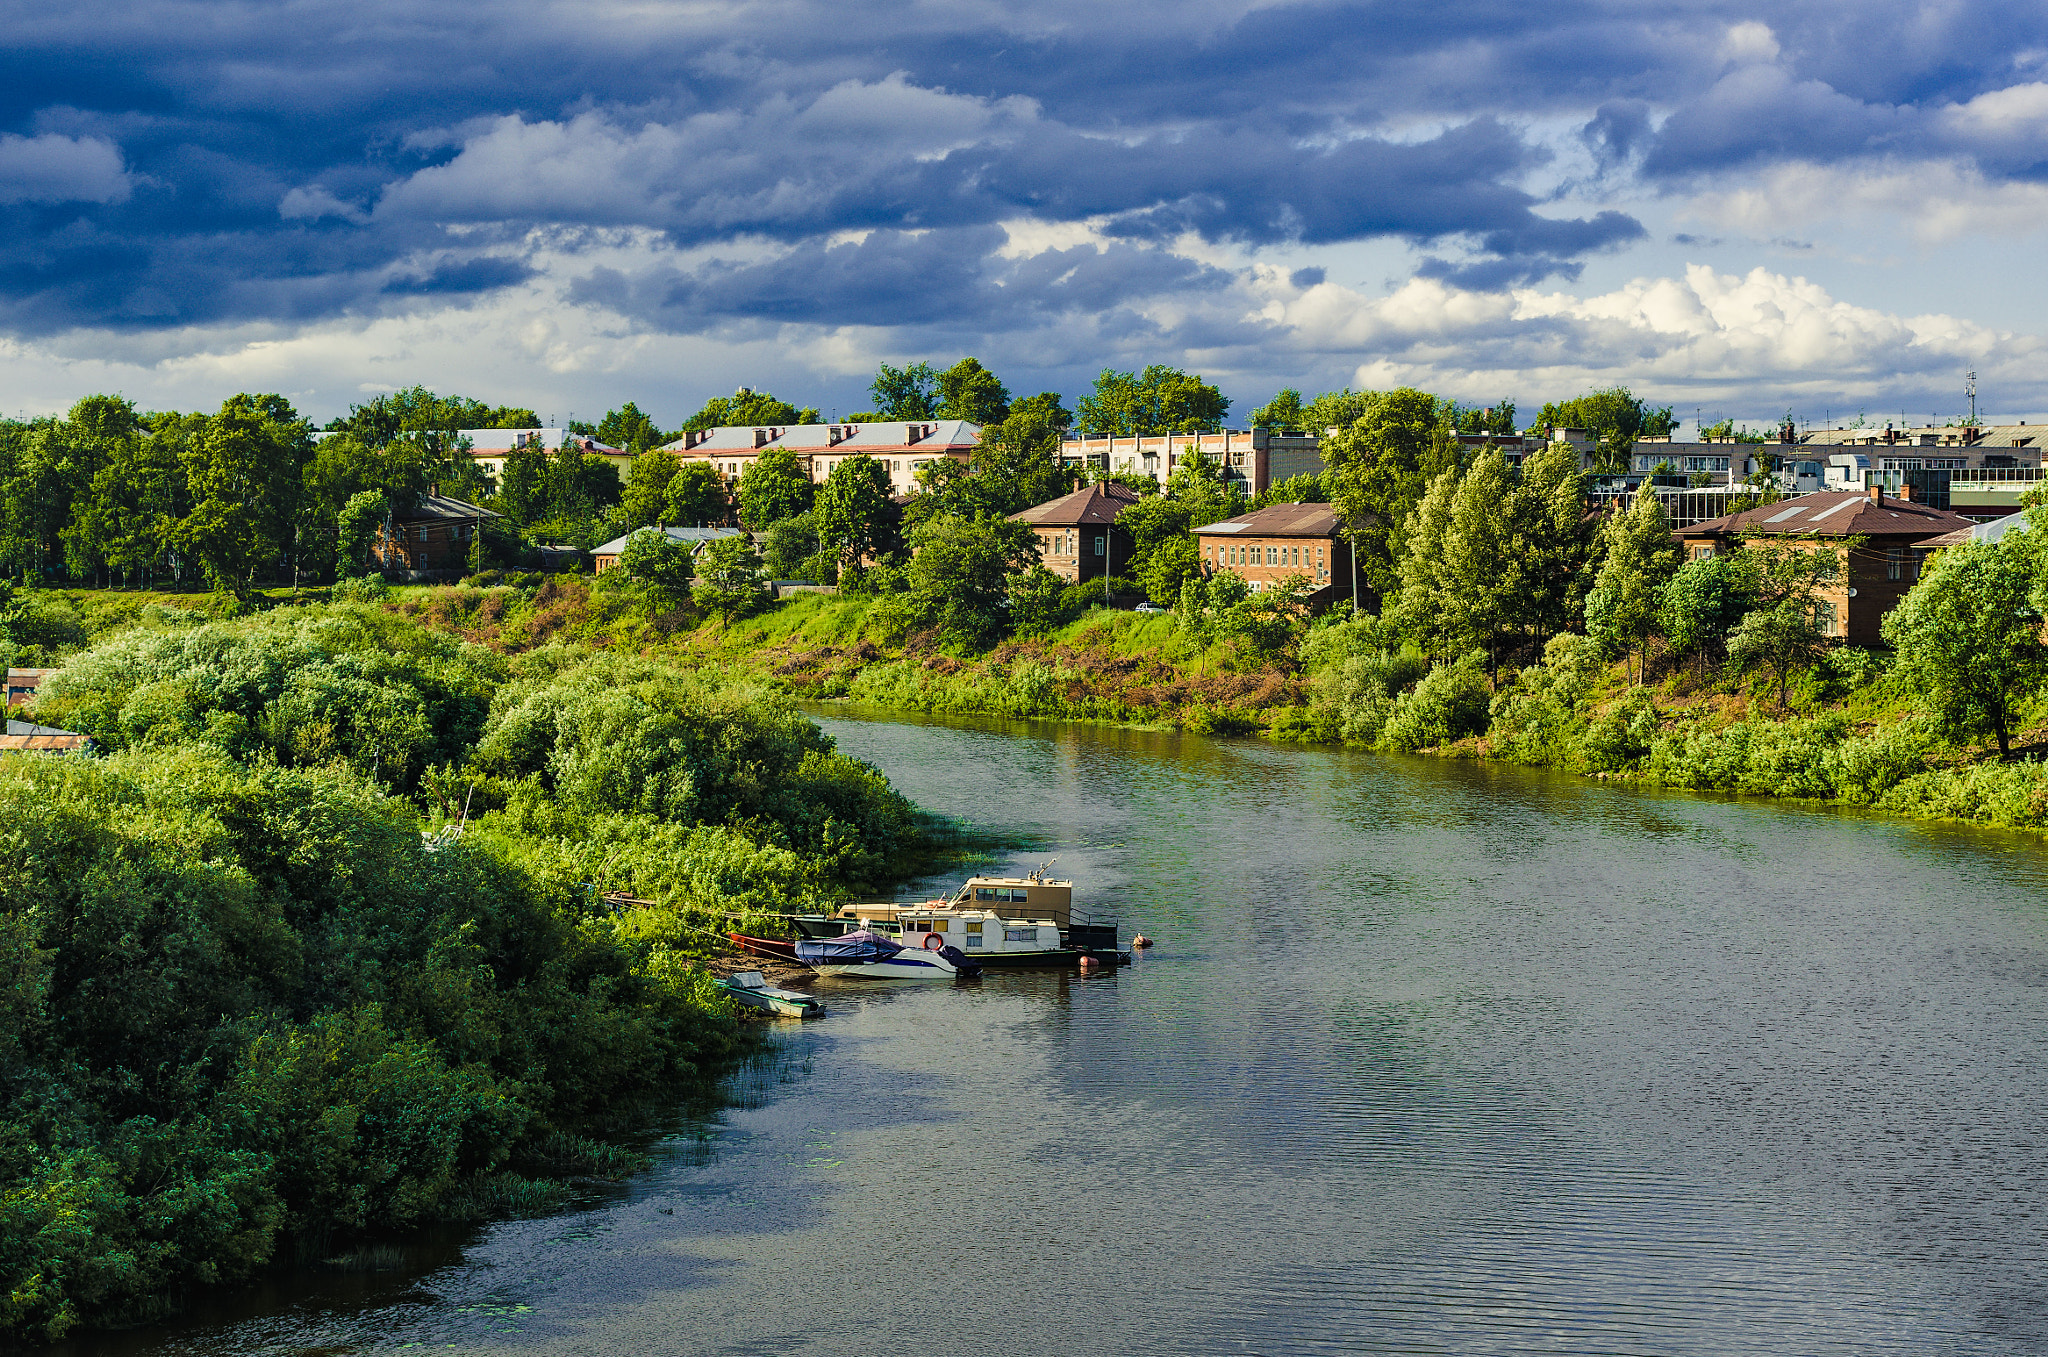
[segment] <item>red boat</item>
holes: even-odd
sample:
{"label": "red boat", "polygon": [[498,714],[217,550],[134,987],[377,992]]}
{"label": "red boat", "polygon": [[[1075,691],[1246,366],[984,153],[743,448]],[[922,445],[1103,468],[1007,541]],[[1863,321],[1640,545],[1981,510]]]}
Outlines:
{"label": "red boat", "polygon": [[731,942],[742,951],[756,955],[784,960],[794,963],[798,961],[794,941],[753,937],[734,932],[727,935]]}

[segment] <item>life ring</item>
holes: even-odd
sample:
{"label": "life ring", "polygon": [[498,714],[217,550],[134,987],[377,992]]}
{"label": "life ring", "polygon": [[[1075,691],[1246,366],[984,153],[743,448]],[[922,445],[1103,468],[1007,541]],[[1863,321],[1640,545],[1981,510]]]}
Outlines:
{"label": "life ring", "polygon": [[935,933],[927,933],[923,945],[928,950],[938,951],[943,949],[946,945],[943,939]]}

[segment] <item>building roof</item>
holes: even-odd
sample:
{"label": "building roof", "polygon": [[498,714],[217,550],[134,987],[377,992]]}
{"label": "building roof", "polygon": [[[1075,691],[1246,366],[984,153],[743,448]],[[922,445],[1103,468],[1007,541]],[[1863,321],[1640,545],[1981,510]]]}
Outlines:
{"label": "building roof", "polygon": [[1865,490],[1812,493],[1745,510],[1676,530],[1682,536],[1733,536],[1751,533],[1811,537],[1911,537],[1917,539],[1971,527],[1972,521],[1960,515],[1889,495],[1877,499]]}
{"label": "building roof", "polygon": [[690,527],[666,526],[661,528],[645,527],[636,529],[593,549],[592,556],[620,554],[632,539],[643,532],[660,531],[673,540],[702,544],[741,535],[741,530],[728,527]]}
{"label": "building roof", "polygon": [[1303,537],[1335,537],[1340,525],[1338,516],[1329,504],[1298,503],[1272,506],[1193,530],[1196,534]]}
{"label": "building roof", "polygon": [[2026,513],[2013,513],[1985,523],[1972,523],[1968,528],[1960,528],[1917,543],[1916,547],[1932,549],[1963,545],[1969,542],[1997,542],[2011,532],[2024,532],[2029,530],[2031,520]]}
{"label": "building roof", "polygon": [[566,428],[522,428],[518,429],[464,429],[456,431],[460,437],[469,441],[471,455],[481,457],[502,456],[518,447],[537,441],[544,450],[556,450],[569,440],[586,452],[609,456],[629,456],[625,450],[601,443],[589,435],[576,434]]}
{"label": "building roof", "polygon": [[393,514],[394,523],[458,521],[501,517],[497,513],[473,504],[430,491],[417,497],[409,512]]}
{"label": "building roof", "polygon": [[88,735],[24,721],[10,719],[5,722],[5,733],[0,735],[0,751],[68,753],[81,748],[91,742]]}
{"label": "building roof", "polygon": [[1054,500],[1037,505],[1010,516],[1011,520],[1038,526],[1074,526],[1111,523],[1121,511],[1139,499],[1138,492],[1114,482],[1093,484]]}
{"label": "building roof", "polygon": [[[2016,447],[2029,447],[2038,451],[2048,444],[2048,424],[2037,423],[1979,425],[1980,437],[1968,444],[1961,443],[1963,428],[1959,426],[1908,426],[1891,428],[1896,441],[1887,445],[1885,440],[1886,429],[1867,427],[1856,429],[1840,428],[1810,431],[1799,439],[1802,445],[1850,447],[1873,444],[1896,453],[1898,449],[1914,446],[1929,446],[2010,449]],[[1943,441],[1928,445],[1918,443],[1923,436]]]}
{"label": "building roof", "polygon": [[723,426],[690,434],[664,445],[661,450],[693,456],[752,454],[778,447],[806,455],[827,452],[841,455],[899,453],[909,449],[933,451],[950,448],[971,448],[978,444],[982,427],[966,420],[932,420],[780,426]]}

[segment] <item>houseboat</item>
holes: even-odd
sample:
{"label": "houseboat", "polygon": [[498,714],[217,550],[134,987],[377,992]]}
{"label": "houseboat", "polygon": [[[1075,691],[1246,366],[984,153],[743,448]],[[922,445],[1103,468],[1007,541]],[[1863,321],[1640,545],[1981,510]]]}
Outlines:
{"label": "houseboat", "polygon": [[1114,964],[1127,964],[1130,956],[1120,949],[1116,924],[1075,921],[1072,905],[1072,882],[1049,879],[1042,871],[1023,877],[972,876],[951,896],[913,903],[880,903],[849,905],[831,915],[797,916],[791,921],[805,938],[833,937],[857,929],[900,941],[906,947],[953,946],[984,966],[1012,967],[1077,965],[1085,956]]}

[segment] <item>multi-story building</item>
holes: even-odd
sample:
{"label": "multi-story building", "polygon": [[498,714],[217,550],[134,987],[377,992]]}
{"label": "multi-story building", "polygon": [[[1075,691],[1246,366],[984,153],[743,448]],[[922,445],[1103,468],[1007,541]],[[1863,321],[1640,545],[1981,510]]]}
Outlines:
{"label": "multi-story building", "polygon": [[962,419],[783,426],[724,426],[685,434],[662,448],[680,457],[704,458],[734,487],[762,455],[775,448],[793,453],[813,482],[823,484],[835,467],[856,456],[870,456],[887,473],[892,494],[907,495],[916,492],[916,471],[929,462],[943,458],[963,463],[969,461],[980,437],[980,426]]}
{"label": "multi-story building", "polygon": [[1351,553],[1337,513],[1328,504],[1282,504],[1194,529],[1205,570],[1234,573],[1245,580],[1253,592],[1267,592],[1289,579],[1303,579],[1310,588],[1309,606],[1316,610],[1351,594]]}
{"label": "multi-story building", "polygon": [[1248,496],[1264,493],[1274,482],[1322,471],[1319,436],[1307,433],[1262,428],[1249,430],[1224,430],[1216,433],[1071,438],[1062,442],[1062,460],[1070,468],[1102,474],[1152,475],[1163,484],[1190,449],[1199,448],[1204,459],[1220,463],[1227,478],[1242,481]]}
{"label": "multi-story building", "polygon": [[513,451],[532,446],[551,454],[565,446],[572,446],[584,454],[602,457],[610,464],[623,482],[635,458],[634,453],[598,442],[595,438],[559,428],[535,428],[531,429],[469,429],[457,431],[459,436],[470,444],[469,455],[495,486],[501,481],[506,460]]}
{"label": "multi-story building", "polygon": [[486,520],[498,518],[498,514],[467,502],[431,492],[417,497],[401,510],[395,509],[378,530],[370,545],[370,557],[386,575],[419,581],[454,579],[471,569],[472,550]]}

